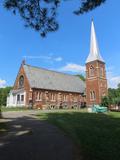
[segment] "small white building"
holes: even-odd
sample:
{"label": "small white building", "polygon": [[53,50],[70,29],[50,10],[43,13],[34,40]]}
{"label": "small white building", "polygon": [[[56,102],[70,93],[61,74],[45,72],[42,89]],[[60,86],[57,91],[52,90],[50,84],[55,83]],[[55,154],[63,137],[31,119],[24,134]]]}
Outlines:
{"label": "small white building", "polygon": [[25,106],[25,98],[26,100],[25,96],[26,98],[26,93],[24,89],[21,89],[17,90],[11,90],[8,97],[7,98],[7,107],[11,107],[22,106],[20,107]]}

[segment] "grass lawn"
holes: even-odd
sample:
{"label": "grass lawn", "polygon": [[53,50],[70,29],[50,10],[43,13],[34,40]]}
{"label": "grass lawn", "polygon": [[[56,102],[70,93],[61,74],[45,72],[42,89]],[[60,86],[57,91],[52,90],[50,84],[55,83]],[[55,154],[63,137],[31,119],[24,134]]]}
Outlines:
{"label": "grass lawn", "polygon": [[49,123],[51,123],[57,126],[62,130],[70,137],[71,137],[76,144],[80,147],[80,149],[85,160],[116,160],[120,159],[120,113],[111,112],[107,114],[99,114],[91,113],[76,111],[52,111],[54,112],[39,113],[39,115],[38,115],[40,119],[49,121]]}

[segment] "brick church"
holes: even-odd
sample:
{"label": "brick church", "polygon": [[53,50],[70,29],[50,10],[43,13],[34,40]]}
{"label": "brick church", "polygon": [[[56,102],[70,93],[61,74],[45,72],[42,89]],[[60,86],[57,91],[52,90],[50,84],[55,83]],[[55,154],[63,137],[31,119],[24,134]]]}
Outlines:
{"label": "brick church", "polygon": [[13,90],[11,90],[7,99],[7,106],[23,106],[37,108],[41,109],[64,108],[79,108],[84,105],[91,106],[94,104],[100,104],[101,102],[101,98],[107,95],[107,83],[105,67],[105,63],[102,57],[101,57],[98,45],[93,21],[92,20],[91,29],[90,52],[86,61],[86,81],[84,82],[78,77],[76,76],[62,73],[41,68],[32,66],[27,64],[23,61],[20,68],[14,84]]}

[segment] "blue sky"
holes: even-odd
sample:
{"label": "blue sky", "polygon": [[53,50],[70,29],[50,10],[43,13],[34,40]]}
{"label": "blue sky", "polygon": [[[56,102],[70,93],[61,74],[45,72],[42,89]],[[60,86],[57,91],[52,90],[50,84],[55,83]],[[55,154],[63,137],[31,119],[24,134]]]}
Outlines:
{"label": "blue sky", "polygon": [[108,0],[105,4],[91,12],[88,13],[81,16],[76,16],[72,13],[78,6],[78,0],[73,1],[62,4],[59,10],[58,19],[60,26],[59,30],[56,32],[48,34],[46,38],[41,38],[39,34],[33,30],[25,28],[23,20],[19,16],[15,16],[10,12],[6,11],[5,9],[0,6],[0,87],[8,86],[13,85],[21,63],[24,57],[26,57],[26,63],[33,65],[68,73],[72,74],[76,74],[80,73],[84,74],[85,61],[89,53],[90,44],[90,34],[91,20],[93,16],[99,46],[101,54],[106,63],[107,76],[109,85],[109,87],[116,87],[120,80],[120,71],[119,66],[120,62],[120,20],[119,22],[120,10],[119,8],[120,4],[120,0]]}

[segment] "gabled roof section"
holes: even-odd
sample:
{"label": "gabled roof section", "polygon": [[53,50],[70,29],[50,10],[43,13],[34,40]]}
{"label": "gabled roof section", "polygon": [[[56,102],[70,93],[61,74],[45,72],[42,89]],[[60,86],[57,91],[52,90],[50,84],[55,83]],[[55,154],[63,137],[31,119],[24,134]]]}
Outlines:
{"label": "gabled roof section", "polygon": [[104,61],[100,53],[97,40],[95,30],[94,23],[92,19],[91,29],[91,33],[90,48],[90,52],[86,61],[86,63],[88,63],[92,61],[98,60],[102,62],[104,62]]}
{"label": "gabled roof section", "polygon": [[35,67],[28,65],[24,64],[23,66],[27,77],[31,88],[36,88],[50,90],[64,91],[68,92],[83,93],[84,93],[85,89],[85,84],[79,77],[72,75],[62,73],[49,70],[41,68]]}

